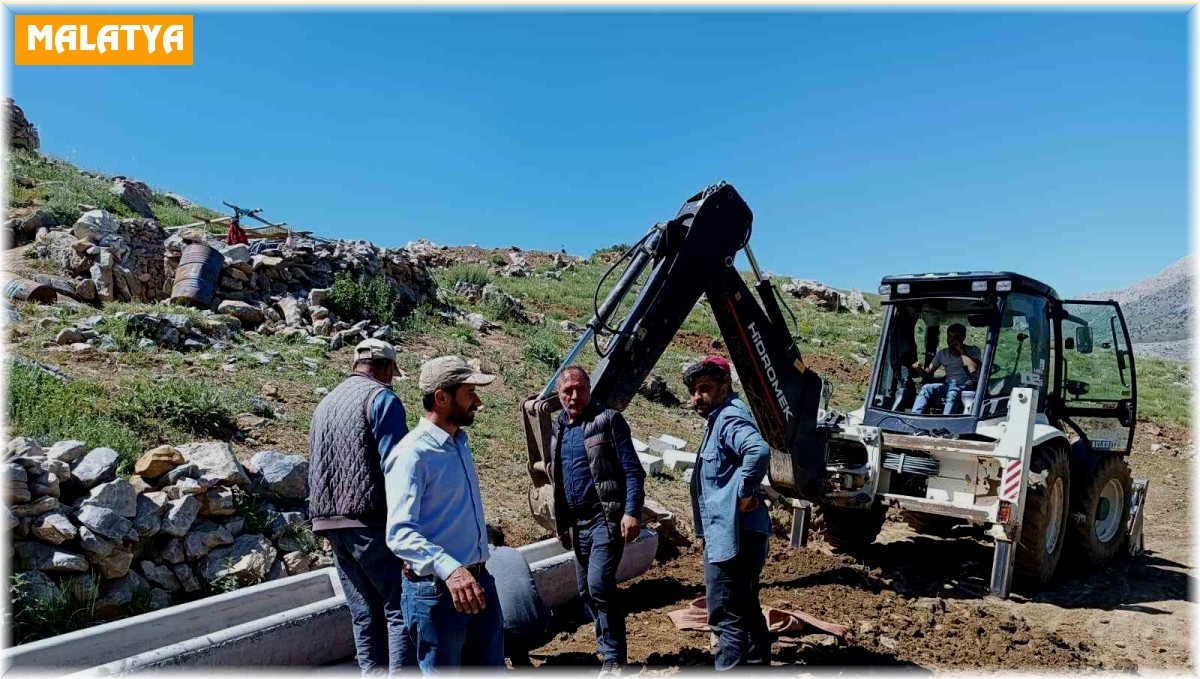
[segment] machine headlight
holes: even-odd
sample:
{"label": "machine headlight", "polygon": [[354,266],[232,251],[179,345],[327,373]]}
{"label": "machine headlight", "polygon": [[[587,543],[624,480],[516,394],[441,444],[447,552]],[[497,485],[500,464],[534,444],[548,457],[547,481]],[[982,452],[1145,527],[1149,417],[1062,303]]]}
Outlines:
{"label": "machine headlight", "polygon": [[896,286],[897,293],[902,294],[908,294],[910,291],[910,285],[906,283],[901,283]]}
{"label": "machine headlight", "polygon": [[1002,292],[1011,291],[1012,287],[1012,280],[1001,280],[996,283],[996,290]]}
{"label": "machine headlight", "polygon": [[891,285],[880,285],[878,289],[878,294],[883,295],[890,295],[891,291]]}
{"label": "machine headlight", "polygon": [[987,290],[987,281],[973,281],[971,285],[971,290],[974,292],[982,292]]}

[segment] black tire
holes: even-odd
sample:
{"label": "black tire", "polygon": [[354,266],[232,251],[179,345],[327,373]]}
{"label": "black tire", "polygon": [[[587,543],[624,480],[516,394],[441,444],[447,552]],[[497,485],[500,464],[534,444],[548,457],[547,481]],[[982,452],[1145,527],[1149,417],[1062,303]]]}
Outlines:
{"label": "black tire", "polygon": [[820,535],[836,551],[855,551],[873,543],[881,530],[887,513],[887,506],[877,502],[872,507],[865,509],[827,505],[818,505],[814,508],[813,521],[811,527],[814,533]]}
{"label": "black tire", "polygon": [[964,523],[961,519],[950,517],[919,512],[904,510],[901,514],[903,521],[918,534],[945,537],[951,536],[955,527]]}
{"label": "black tire", "polygon": [[[1080,479],[1076,496],[1072,504],[1072,518],[1069,535],[1071,555],[1086,563],[1098,566],[1107,563],[1125,547],[1132,492],[1132,472],[1125,459],[1117,456],[1107,455],[1096,463],[1087,478]],[[1120,507],[1111,506],[1119,502]],[[1105,491],[1111,482],[1112,487]],[[1114,497],[1119,492],[1119,499]]]}
{"label": "black tire", "polygon": [[[1065,448],[1056,445],[1038,447],[1033,451],[1030,470],[1035,476],[1045,472],[1044,482],[1028,487],[1020,539],[1015,561],[1015,573],[1024,580],[1036,584],[1044,584],[1052,578],[1061,559],[1068,530],[1071,492],[1069,456]],[[1051,506],[1055,499],[1056,485],[1059,489],[1057,495],[1058,510],[1053,510]]]}

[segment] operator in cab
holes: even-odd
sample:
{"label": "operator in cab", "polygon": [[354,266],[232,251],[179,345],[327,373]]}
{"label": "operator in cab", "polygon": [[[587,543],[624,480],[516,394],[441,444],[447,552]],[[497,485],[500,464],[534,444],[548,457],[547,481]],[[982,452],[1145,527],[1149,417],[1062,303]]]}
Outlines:
{"label": "operator in cab", "polygon": [[939,367],[945,369],[945,378],[943,382],[925,384],[918,394],[913,407],[913,413],[928,413],[930,401],[939,396],[944,397],[943,415],[952,415],[957,413],[961,394],[965,390],[974,390],[977,382],[977,374],[982,361],[980,348],[976,346],[965,344],[966,328],[962,324],[954,323],[947,328],[947,338],[948,346],[936,352],[928,367],[922,368],[919,363],[914,363],[913,368],[927,378],[932,377]]}

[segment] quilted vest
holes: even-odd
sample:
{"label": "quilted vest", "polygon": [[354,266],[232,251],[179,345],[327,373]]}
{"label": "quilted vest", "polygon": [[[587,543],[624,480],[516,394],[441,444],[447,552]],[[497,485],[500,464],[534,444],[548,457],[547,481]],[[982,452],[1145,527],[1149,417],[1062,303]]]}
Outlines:
{"label": "quilted vest", "polygon": [[366,526],[385,526],[387,509],[384,480],[378,448],[370,423],[369,415],[373,399],[386,385],[364,374],[354,373],[322,399],[313,414],[310,429],[310,484],[309,515],[316,525],[323,519],[348,519]]}

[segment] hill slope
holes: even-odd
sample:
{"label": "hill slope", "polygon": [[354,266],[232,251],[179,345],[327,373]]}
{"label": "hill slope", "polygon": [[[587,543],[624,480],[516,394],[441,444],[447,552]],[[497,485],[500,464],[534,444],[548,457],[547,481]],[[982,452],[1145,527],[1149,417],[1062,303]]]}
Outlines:
{"label": "hill slope", "polygon": [[1156,274],[1124,288],[1083,295],[1083,299],[1101,300],[1112,299],[1121,304],[1138,355],[1186,360],[1192,344],[1191,327],[1194,311],[1192,296],[1192,268],[1195,255],[1188,255]]}

